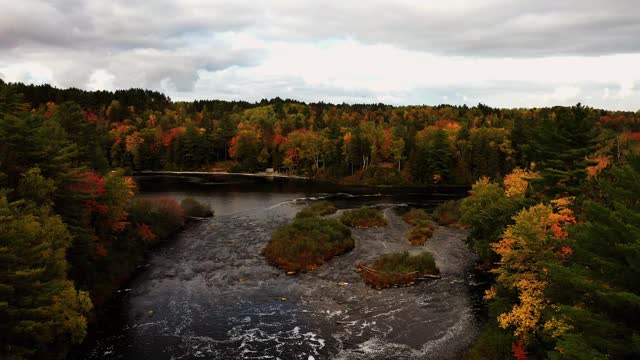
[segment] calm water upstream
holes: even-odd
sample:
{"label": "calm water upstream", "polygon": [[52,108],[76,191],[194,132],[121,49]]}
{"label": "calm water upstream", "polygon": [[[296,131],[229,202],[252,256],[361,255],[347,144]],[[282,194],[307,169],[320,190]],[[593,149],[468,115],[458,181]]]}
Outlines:
{"label": "calm water upstream", "polygon": [[[439,227],[424,247],[412,247],[402,236],[411,228],[398,216],[407,205],[431,208],[440,201],[462,195],[403,189],[385,190],[341,187],[327,184],[282,179],[278,180],[230,176],[178,177],[145,176],[138,179],[143,197],[167,196],[179,200],[187,196],[209,203],[215,211],[215,217],[189,225],[187,229],[151,255],[146,266],[127,287],[119,290],[109,312],[109,318],[102,321],[88,342],[83,358],[99,359],[448,359],[462,354],[477,335],[479,322],[473,297],[475,283],[468,271],[475,259],[464,245],[465,230]],[[335,258],[315,271],[295,276],[288,276],[268,264],[259,253],[275,228],[287,222],[310,201],[322,198],[331,199],[342,209],[366,205],[382,208],[389,223],[385,228],[352,230],[357,247],[351,252]],[[363,285],[352,267],[358,262],[369,262],[382,252],[430,250],[443,274],[441,279],[422,282],[412,287],[375,291]]]}

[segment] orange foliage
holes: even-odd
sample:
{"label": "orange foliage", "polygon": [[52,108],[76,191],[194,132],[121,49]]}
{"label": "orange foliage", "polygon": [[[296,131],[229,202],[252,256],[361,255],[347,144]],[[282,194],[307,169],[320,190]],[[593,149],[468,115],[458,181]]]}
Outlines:
{"label": "orange foliage", "polygon": [[595,176],[601,171],[609,165],[610,159],[609,157],[598,157],[592,160],[598,162],[595,165],[587,167],[587,172],[588,176],[592,177]]}
{"label": "orange foliage", "polygon": [[115,138],[115,143],[119,145],[122,141],[122,140],[130,130],[131,128],[130,126],[124,123],[113,123],[113,128],[110,132]]}
{"label": "orange foliage", "polygon": [[139,135],[141,134],[137,131],[127,136],[126,139],[125,143],[125,147],[128,152],[132,153],[139,150],[140,146],[144,143],[144,139]]}
{"label": "orange foliage", "polygon": [[57,105],[53,102],[47,102],[46,104],[46,108],[45,117],[48,119],[52,117],[55,113],[57,109]]}
{"label": "orange foliage", "polygon": [[438,120],[435,122],[435,126],[441,128],[451,128],[457,130],[461,129],[461,125],[457,122],[453,120],[443,119],[442,120]]}

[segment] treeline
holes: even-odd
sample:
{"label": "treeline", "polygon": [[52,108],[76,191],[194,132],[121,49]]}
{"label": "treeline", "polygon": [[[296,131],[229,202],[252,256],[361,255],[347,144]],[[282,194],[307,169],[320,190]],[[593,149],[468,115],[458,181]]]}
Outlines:
{"label": "treeline", "polygon": [[565,134],[556,134],[557,125],[571,123],[575,117],[588,119],[583,126],[602,129],[598,140],[617,154],[630,148],[640,137],[640,114],[630,112],[614,112],[577,106],[534,109],[495,109],[480,104],[475,107],[442,105],[438,106],[408,106],[396,107],[382,104],[338,105],[319,103],[308,104],[279,98],[253,103],[238,101],[218,101],[172,102],[161,94],[137,89],[112,92],[103,91],[91,92],[75,89],[59,90],[46,85],[0,84],[24,95],[25,106],[47,118],[56,115],[75,123],[90,124],[95,133],[90,141],[96,168],[122,167],[132,170],[221,170],[263,171],[270,167],[282,172],[346,182],[380,184],[440,184],[469,185],[481,177],[500,179],[514,168],[544,161],[547,155],[543,144]]}

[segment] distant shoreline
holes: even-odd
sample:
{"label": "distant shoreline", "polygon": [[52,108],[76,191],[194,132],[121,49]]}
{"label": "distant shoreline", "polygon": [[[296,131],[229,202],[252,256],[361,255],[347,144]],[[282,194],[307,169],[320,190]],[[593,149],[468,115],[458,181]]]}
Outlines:
{"label": "distant shoreline", "polygon": [[137,175],[234,175],[247,176],[269,178],[282,178],[302,180],[310,180],[311,178],[302,176],[292,175],[287,175],[276,173],[259,172],[257,173],[241,173],[221,171],[156,171],[147,170],[143,171],[133,171],[134,176]]}

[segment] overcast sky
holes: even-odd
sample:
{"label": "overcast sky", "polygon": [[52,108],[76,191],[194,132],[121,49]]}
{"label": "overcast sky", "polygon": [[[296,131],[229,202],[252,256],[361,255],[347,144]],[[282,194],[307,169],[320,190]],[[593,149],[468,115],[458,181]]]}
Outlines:
{"label": "overcast sky", "polygon": [[0,79],[90,89],[147,88],[162,91],[175,100],[208,99],[237,99],[253,101],[277,96],[308,101],[343,102],[381,102],[393,104],[485,104],[503,107],[524,107],[582,103],[596,107],[637,111],[640,107],[640,7],[637,0],[541,0],[347,1],[144,0],[24,0],[18,1],[0,0]]}

